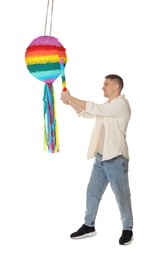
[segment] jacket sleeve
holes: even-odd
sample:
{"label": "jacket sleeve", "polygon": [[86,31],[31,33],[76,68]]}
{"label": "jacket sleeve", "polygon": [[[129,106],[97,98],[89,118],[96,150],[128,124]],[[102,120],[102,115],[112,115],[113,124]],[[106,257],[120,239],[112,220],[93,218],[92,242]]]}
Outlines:
{"label": "jacket sleeve", "polygon": [[116,100],[116,99],[110,102],[106,102],[103,104],[97,104],[93,102],[87,101],[85,112],[91,115],[98,116],[115,117],[120,117],[124,115],[130,109],[129,106],[128,102],[126,102],[122,100]]}

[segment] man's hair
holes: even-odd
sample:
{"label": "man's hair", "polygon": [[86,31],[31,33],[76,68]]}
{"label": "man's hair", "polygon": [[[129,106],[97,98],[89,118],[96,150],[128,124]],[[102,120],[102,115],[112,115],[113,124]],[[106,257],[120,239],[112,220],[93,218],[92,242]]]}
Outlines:
{"label": "man's hair", "polygon": [[124,85],[123,80],[121,77],[115,74],[110,74],[106,76],[105,79],[108,79],[115,80],[118,84],[120,88],[120,90],[122,90]]}

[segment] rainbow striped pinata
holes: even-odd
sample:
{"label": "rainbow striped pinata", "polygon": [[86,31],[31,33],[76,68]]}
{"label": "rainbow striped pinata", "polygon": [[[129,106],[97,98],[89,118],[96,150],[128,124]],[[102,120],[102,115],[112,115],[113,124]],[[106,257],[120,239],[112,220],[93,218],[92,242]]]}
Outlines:
{"label": "rainbow striped pinata", "polygon": [[44,89],[44,95],[43,99],[44,103],[44,149],[52,153],[59,151],[58,128],[56,116],[55,93],[54,94],[53,82],[61,75],[62,80],[62,84],[63,90],[66,90],[65,70],[65,66],[67,61],[66,50],[63,46],[58,40],[58,39],[52,36],[40,36],[33,40],[27,48],[25,55],[25,61],[28,69],[31,74],[32,75],[41,81],[45,82]]}

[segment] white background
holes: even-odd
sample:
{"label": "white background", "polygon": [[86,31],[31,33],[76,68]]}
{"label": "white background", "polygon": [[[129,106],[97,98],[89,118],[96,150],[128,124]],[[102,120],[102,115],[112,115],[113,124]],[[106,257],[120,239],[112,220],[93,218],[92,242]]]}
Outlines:
{"label": "white background", "polygon": [[66,75],[67,85],[72,95],[85,100],[94,101],[98,103],[104,102],[102,87],[105,75],[112,73],[116,73],[123,77],[125,85],[123,93],[129,100],[132,110],[132,117],[130,121],[127,136],[130,153],[130,169],[129,174],[134,216],[134,242],[128,247],[118,246],[118,240],[122,229],[118,210],[114,196],[109,186],[104,195],[99,210],[96,223],[97,235],[93,238],[75,241],[68,236],[82,225],[85,208],[85,193],[93,162],[86,160],[86,154],[94,121],[78,118],[73,110],[60,101],[61,86],[61,78],[54,83],[57,100],[57,113],[59,126],[60,152],[56,154],[51,154],[43,152],[43,83],[32,77],[27,70],[24,59],[25,50],[33,39],[43,34],[47,0],[32,0],[16,1],[0,1],[1,53],[0,146],[0,260],[15,260],[88,259],[134,259],[138,258],[159,259],[159,222],[160,218],[159,207],[160,190],[159,185],[159,131],[159,100],[160,74],[159,70],[160,54],[159,26],[160,21],[158,0],[107,0],[92,1],[88,0],[55,0],[54,6],[52,35],[58,38],[63,45],[67,48],[68,62],[66,66]]}

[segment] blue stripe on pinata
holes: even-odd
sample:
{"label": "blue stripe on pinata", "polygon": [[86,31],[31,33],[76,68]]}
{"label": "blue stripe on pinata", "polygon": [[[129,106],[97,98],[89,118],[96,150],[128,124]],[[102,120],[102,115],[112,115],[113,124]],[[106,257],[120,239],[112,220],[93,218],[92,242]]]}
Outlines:
{"label": "blue stripe on pinata", "polygon": [[52,78],[56,78],[55,79],[59,77],[61,75],[61,71],[59,70],[55,70],[57,71],[50,71],[36,72],[32,73],[33,76],[42,81]]}

